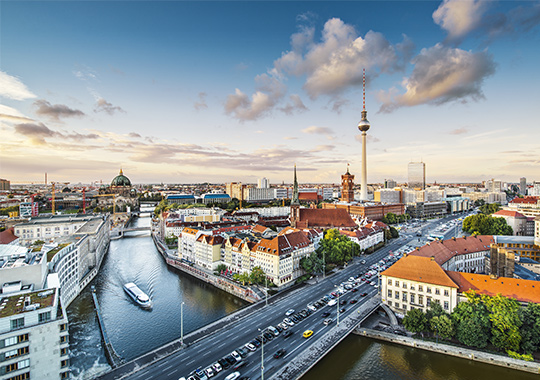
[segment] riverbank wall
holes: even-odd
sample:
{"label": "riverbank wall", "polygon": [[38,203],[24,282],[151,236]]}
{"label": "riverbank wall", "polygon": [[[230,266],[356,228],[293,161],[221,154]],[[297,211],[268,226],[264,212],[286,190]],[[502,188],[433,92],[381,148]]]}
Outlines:
{"label": "riverbank wall", "polygon": [[251,303],[256,303],[262,299],[259,294],[258,294],[250,288],[241,285],[224,277],[214,275],[214,274],[208,271],[196,268],[180,260],[176,257],[168,252],[168,248],[152,233],[151,235],[157,249],[168,265],[175,268],[200,280],[205,282],[244,300]]}
{"label": "riverbank wall", "polygon": [[431,342],[384,332],[361,327],[359,327],[352,333],[362,336],[393,343],[429,351],[484,363],[531,373],[540,374],[540,363],[534,362],[529,362],[499,355],[484,352],[440,343]]}

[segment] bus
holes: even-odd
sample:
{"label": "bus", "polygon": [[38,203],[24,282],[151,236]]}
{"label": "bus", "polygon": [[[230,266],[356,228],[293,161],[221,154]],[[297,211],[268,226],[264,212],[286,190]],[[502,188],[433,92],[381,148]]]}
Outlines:
{"label": "bus", "polygon": [[437,233],[433,233],[429,235],[427,239],[428,241],[443,240],[444,240],[444,234]]}

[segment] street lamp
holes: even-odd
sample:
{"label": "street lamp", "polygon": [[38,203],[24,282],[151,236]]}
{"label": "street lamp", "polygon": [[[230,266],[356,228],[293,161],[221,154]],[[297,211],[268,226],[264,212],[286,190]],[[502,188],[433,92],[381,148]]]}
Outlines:
{"label": "street lamp", "polygon": [[323,249],[323,279],[325,279],[325,253]]}
{"label": "street lamp", "polygon": [[258,330],[261,334],[261,350],[261,380],[264,380],[264,341],[262,331],[259,327]]}
{"label": "street lamp", "polygon": [[267,277],[265,277],[265,282],[266,288],[265,290],[266,296],[265,298],[266,306],[268,306],[268,290]]}
{"label": "street lamp", "polygon": [[183,308],[184,302],[182,302],[181,305],[181,343],[182,347],[184,343],[183,340]]}

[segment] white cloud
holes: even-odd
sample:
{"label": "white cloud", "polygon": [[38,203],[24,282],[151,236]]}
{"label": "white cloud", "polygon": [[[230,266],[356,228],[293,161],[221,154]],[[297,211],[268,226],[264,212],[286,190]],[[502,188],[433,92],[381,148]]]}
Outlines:
{"label": "white cloud", "polygon": [[490,2],[486,1],[474,0],[462,1],[464,0],[445,0],[434,13],[432,16],[435,23],[441,26],[441,28],[447,31],[450,39],[458,39],[463,37],[479,26],[484,13],[489,6]]}
{"label": "white cloud", "polygon": [[418,56],[413,60],[414,68],[410,77],[403,80],[403,86],[407,92],[400,95],[396,89],[379,93],[379,99],[382,103],[381,112],[390,112],[396,108],[404,106],[412,106],[422,104],[441,104],[452,101],[460,101],[465,102],[470,99],[477,100],[484,97],[481,87],[484,80],[495,72],[495,64],[491,55],[484,51],[476,53],[455,48],[451,48],[438,44],[433,47],[422,50]]}
{"label": "white cloud", "polygon": [[303,133],[310,134],[332,134],[333,132],[330,128],[324,127],[312,126],[310,126],[302,130]]}
{"label": "white cloud", "polygon": [[16,100],[23,100],[27,99],[36,98],[37,96],[33,93],[16,77],[10,75],[0,70],[0,96],[11,99]]}

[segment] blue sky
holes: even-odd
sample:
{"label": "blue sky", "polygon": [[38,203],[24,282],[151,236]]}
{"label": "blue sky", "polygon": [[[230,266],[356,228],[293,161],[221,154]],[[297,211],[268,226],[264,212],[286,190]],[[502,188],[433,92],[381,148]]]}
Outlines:
{"label": "blue sky", "polygon": [[371,127],[368,133],[368,182],[379,182],[387,178],[406,180],[408,161],[426,161],[428,182],[479,182],[493,177],[516,183],[521,176],[540,181],[540,127],[536,110],[540,96],[540,35],[540,2],[449,1],[308,2],[146,2],[142,1],[98,2],[29,2],[1,1],[0,8],[0,128],[3,138],[0,154],[0,176],[15,182],[43,181],[45,171],[50,181],[111,181],[121,166],[134,183],[155,182],[177,183],[242,181],[251,183],[266,175],[272,183],[291,182],[292,166],[297,163],[300,181],[337,183],[349,162],[353,173],[360,177],[361,147],[357,126],[362,108],[362,68],[367,72],[366,104]]}

